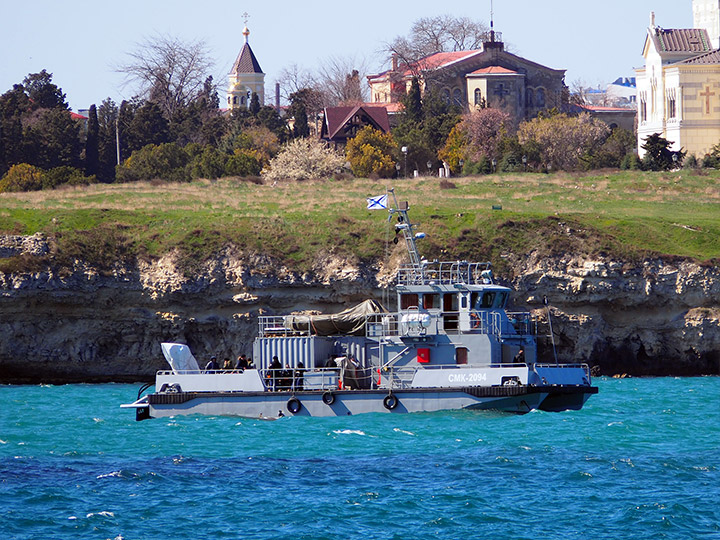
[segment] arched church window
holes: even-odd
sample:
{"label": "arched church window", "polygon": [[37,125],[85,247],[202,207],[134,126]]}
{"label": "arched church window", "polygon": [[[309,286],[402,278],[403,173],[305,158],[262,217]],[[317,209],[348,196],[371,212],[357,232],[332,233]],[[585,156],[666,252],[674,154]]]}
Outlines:
{"label": "arched church window", "polygon": [[243,96],[240,98],[241,102],[240,100],[241,105],[245,106],[245,97]]}
{"label": "arched church window", "polygon": [[231,98],[229,95],[227,98],[228,105],[232,104],[231,103]]}
{"label": "arched church window", "polygon": [[530,108],[534,107],[534,91],[531,87],[526,90],[526,105],[529,109]]}
{"label": "arched church window", "polygon": [[482,93],[480,89],[479,88],[474,90],[474,105],[479,106],[481,106],[482,100]]}
{"label": "arched church window", "polygon": [[445,103],[450,104],[451,98],[450,90],[446,88],[447,89],[443,89],[442,96],[442,98]]}
{"label": "arched church window", "polygon": [[233,96],[232,100],[233,104],[233,105],[237,105],[237,96]]}
{"label": "arched church window", "polygon": [[542,88],[538,88],[536,92],[536,99],[537,107],[541,108],[545,107],[546,103],[545,94],[545,90]]}
{"label": "arched church window", "polygon": [[462,92],[460,89],[456,88],[453,91],[453,103],[456,105],[462,106],[463,104],[463,97]]}

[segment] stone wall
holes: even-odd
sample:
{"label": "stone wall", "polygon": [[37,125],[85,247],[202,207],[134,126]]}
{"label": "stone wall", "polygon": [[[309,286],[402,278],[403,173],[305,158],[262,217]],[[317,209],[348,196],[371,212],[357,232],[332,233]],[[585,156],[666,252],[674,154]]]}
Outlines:
{"label": "stone wall", "polygon": [[[362,267],[326,254],[319,258],[313,271],[301,275],[262,256],[242,257],[230,249],[206,265],[198,275],[188,276],[177,268],[172,254],[151,263],[139,261],[132,267],[119,266],[103,273],[79,261],[69,270],[0,275],[0,382],[150,381],[155,371],[166,366],[159,345],[163,340],[188,343],[201,363],[214,353],[220,359],[251,353],[259,315],[305,310],[335,312],[370,297],[382,302],[382,285],[394,274],[394,268]],[[532,256],[514,263],[515,278],[504,283],[516,289],[512,310],[533,310],[543,322],[539,329],[546,332],[548,306],[560,361],[577,361],[596,365],[602,374],[673,375],[720,374],[720,271],[686,261],[647,260],[636,266],[608,260],[588,260],[577,257],[538,261]],[[553,360],[550,339],[541,339],[541,352],[546,360]],[[20,248],[20,252],[29,254],[31,247]]]}

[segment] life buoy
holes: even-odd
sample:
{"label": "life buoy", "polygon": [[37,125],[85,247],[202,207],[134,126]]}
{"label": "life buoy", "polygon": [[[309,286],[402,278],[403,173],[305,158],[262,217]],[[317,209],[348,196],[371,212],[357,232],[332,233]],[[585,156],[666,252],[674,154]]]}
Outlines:
{"label": "life buoy", "polygon": [[297,398],[293,397],[288,400],[288,401],[286,405],[288,411],[294,414],[298,413],[300,410],[302,406],[301,402]]}
{"label": "life buoy", "polygon": [[395,409],[398,405],[399,401],[397,397],[391,394],[388,395],[383,398],[383,404],[386,409],[391,410]]}
{"label": "life buoy", "polygon": [[332,405],[335,401],[335,396],[331,391],[327,391],[323,393],[322,398],[323,403],[327,405]]}
{"label": "life buoy", "polygon": [[475,329],[480,327],[481,321],[480,323],[480,318],[477,312],[472,312],[470,313],[471,323],[471,327]]}

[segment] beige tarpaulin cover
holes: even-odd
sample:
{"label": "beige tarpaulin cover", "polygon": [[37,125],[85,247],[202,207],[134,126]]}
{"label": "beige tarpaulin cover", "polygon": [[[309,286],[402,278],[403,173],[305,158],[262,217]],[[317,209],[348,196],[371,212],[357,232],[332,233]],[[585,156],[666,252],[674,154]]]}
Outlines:
{"label": "beige tarpaulin cover", "polygon": [[366,300],[360,304],[336,314],[306,315],[289,315],[284,317],[284,327],[294,331],[303,332],[308,331],[312,334],[321,336],[338,335],[364,335],[365,331],[366,315],[387,312],[380,304],[372,300]]}

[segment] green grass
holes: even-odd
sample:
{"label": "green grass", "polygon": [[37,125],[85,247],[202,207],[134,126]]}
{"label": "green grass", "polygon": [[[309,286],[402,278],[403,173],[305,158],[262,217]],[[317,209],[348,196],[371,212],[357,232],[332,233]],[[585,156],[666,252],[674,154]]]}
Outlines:
{"label": "green grass", "polygon": [[[429,237],[419,247],[428,258],[491,260],[498,265],[511,256],[521,257],[533,252],[544,256],[569,252],[592,255],[602,254],[630,259],[656,255],[693,258],[702,262],[720,258],[720,171],[657,173],[628,171],[587,174],[515,174],[451,179],[456,189],[441,189],[437,178],[382,181],[364,179],[279,183],[273,187],[229,180],[171,184],[145,183],[80,187],[44,192],[0,194],[0,232],[7,234],[32,234],[41,230],[56,241],[51,263],[69,267],[74,259],[82,259],[108,269],[117,261],[159,257],[174,249],[189,275],[196,271],[199,264],[229,246],[243,253],[264,253],[297,271],[309,270],[320,253],[329,252],[362,261],[374,261],[388,253],[387,241],[392,239],[385,213],[365,210],[365,197],[382,194],[388,186],[394,186],[399,199],[411,202],[411,217]],[[2,259],[0,270],[19,269],[29,261]]]}

